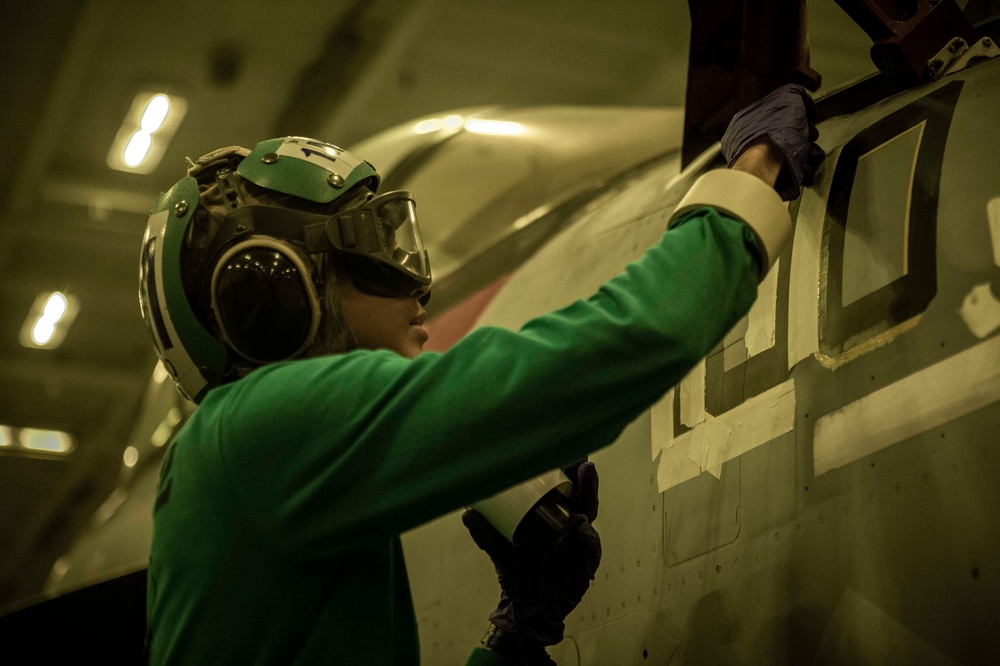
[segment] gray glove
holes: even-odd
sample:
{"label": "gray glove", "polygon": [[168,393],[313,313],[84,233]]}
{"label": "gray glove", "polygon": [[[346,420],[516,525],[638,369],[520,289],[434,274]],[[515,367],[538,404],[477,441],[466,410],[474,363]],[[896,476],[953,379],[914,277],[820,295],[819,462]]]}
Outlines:
{"label": "gray glove", "polygon": [[775,189],[784,201],[788,201],[799,197],[801,186],[810,184],[815,173],[825,156],[825,152],[814,143],[819,134],[814,124],[816,115],[815,105],[804,87],[794,84],[789,84],[775,90],[736,114],[731,121],[721,141],[722,152],[731,168],[747,146],[762,137],[767,137],[784,156],[784,164],[775,184]]}

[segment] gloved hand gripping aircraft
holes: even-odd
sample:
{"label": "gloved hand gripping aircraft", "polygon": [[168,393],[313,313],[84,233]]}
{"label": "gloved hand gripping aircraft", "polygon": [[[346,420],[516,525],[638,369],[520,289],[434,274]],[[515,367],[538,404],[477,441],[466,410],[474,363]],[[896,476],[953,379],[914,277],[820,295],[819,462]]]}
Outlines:
{"label": "gloved hand gripping aircraft", "polygon": [[[989,664],[1000,616],[1000,453],[1000,182],[994,165],[1000,152],[1000,15],[973,26],[953,2],[919,2],[905,15],[873,0],[839,2],[873,39],[872,57],[881,72],[816,98],[820,145],[827,153],[811,184],[789,205],[795,236],[760,284],[752,310],[680,384],[628,427],[615,444],[590,456],[601,472],[600,530],[604,553],[597,579],[566,623],[566,638],[550,652],[559,664],[856,663]],[[422,118],[426,133],[414,136],[412,124],[382,133],[350,149],[379,168],[383,190],[414,192],[436,283],[429,310],[430,348],[443,350],[475,326],[518,328],[530,319],[589,295],[657,240],[682,197],[702,172],[725,165],[717,142],[733,113],[786,82],[817,88],[819,75],[809,68],[803,13],[761,5],[755,13],[693,1],[687,115],[675,110],[530,109],[466,113],[456,126]],[[491,566],[453,513],[405,534],[403,540],[425,664],[461,663],[478,640],[498,593]],[[137,572],[102,584],[123,599],[120,616],[143,611],[148,532],[123,540],[121,526],[151,512],[158,465],[139,471],[118,514],[77,542],[52,590],[70,590],[130,567]],[[133,439],[168,438],[193,410],[167,383],[152,384]],[[510,163],[509,179],[480,184],[476,202],[440,201],[438,183],[466,180],[468,154]],[[26,611],[35,620],[86,605],[88,589]],[[588,136],[568,153],[526,136]],[[138,617],[124,620],[104,641],[131,645]],[[720,45],[717,34],[739,35]]]}

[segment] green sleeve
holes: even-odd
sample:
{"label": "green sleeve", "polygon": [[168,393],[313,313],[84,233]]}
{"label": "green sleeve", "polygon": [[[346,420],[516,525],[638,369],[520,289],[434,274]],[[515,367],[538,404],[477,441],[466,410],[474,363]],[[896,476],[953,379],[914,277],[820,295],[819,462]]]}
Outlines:
{"label": "green sleeve", "polygon": [[638,260],[587,299],[528,322],[519,332],[487,327],[473,331],[446,353],[427,353],[409,360],[388,351],[365,351],[265,366],[236,383],[210,392],[205,401],[218,416],[219,454],[235,496],[255,525],[287,551],[308,558],[328,556],[388,538],[612,443],[624,428],[680,380],[748,310],[756,295],[759,247],[747,226],[708,207],[690,212]]}

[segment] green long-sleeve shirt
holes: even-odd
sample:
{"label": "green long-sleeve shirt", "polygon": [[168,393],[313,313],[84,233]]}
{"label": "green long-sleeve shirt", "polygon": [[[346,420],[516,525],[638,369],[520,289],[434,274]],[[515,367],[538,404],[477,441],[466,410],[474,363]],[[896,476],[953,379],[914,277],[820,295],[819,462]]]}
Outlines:
{"label": "green long-sleeve shirt", "polygon": [[[360,350],[341,355],[272,364],[211,392],[168,449],[162,468],[149,571],[148,617],[152,664],[411,664],[419,662],[416,627],[399,533],[605,446],[702,359],[749,308],[756,294],[759,245],[747,226],[709,207],[690,212],[641,258],[587,299],[528,322],[519,332],[490,327],[474,330],[447,352],[407,359],[388,351]],[[478,650],[479,663],[504,662],[499,656]]]}

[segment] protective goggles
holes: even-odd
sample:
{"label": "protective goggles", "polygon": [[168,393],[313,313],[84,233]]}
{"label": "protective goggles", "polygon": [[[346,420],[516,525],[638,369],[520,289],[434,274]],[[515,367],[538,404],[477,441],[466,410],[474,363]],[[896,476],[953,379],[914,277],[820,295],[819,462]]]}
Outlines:
{"label": "protective goggles", "polygon": [[421,238],[412,194],[404,191],[394,191],[375,197],[361,205],[337,212],[331,216],[313,214],[286,208],[258,205],[240,207],[230,212],[226,217],[217,239],[220,246],[253,234],[262,234],[299,242],[307,253],[324,253],[336,250],[349,256],[352,275],[363,289],[387,296],[407,296],[429,286],[432,280],[429,259]]}

